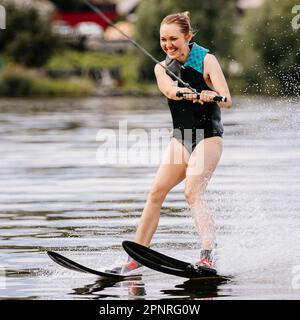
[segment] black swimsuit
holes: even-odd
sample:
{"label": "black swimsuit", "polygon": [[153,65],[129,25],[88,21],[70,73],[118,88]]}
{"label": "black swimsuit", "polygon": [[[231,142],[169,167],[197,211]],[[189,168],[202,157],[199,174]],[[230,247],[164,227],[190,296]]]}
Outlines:
{"label": "black swimsuit", "polygon": [[[200,104],[201,103],[194,103],[189,100],[176,100],[168,99],[168,103],[171,113],[173,121],[173,137],[182,143],[187,149],[191,153],[200,141],[206,138],[217,136],[222,137],[223,133],[223,126],[221,120],[221,110],[216,102]],[[206,83],[203,77],[203,60],[208,51],[208,50],[194,43],[190,44],[190,53],[185,63],[181,67],[180,76],[183,81],[188,83],[199,92],[203,90],[211,90]],[[184,87],[179,82],[178,87]]]}

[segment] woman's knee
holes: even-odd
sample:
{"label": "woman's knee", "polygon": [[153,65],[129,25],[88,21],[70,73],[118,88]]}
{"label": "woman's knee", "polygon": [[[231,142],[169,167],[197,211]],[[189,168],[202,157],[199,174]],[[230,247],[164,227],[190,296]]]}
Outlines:
{"label": "woman's knee", "polygon": [[200,196],[199,192],[195,192],[195,191],[189,188],[185,188],[185,193],[184,191],[185,198],[190,207],[192,207],[197,201],[198,200],[199,202]]}
{"label": "woman's knee", "polygon": [[191,207],[197,204],[202,202],[203,196],[205,189],[207,183],[204,181],[199,181],[199,182],[195,184],[189,183],[187,182],[184,192],[185,198],[189,205]]}
{"label": "woman's knee", "polygon": [[148,196],[148,200],[152,202],[153,203],[159,204],[163,203],[164,200],[168,191],[164,188],[159,186],[153,186],[150,191]]}

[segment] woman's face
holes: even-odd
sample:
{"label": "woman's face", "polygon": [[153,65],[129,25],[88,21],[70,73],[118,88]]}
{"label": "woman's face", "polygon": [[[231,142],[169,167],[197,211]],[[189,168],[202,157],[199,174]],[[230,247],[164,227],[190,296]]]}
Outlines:
{"label": "woman's face", "polygon": [[160,44],[163,51],[168,55],[170,59],[174,59],[181,60],[180,58],[184,57],[184,53],[186,53],[187,48],[188,44],[191,39],[192,35],[191,34],[187,35],[183,34],[180,29],[180,27],[176,24],[162,24],[160,28]]}

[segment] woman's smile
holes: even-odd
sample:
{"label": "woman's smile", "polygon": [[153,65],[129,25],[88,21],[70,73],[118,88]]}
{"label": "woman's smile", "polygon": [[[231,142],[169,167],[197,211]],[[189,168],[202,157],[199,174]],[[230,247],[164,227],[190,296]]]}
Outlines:
{"label": "woman's smile", "polygon": [[175,55],[173,54],[177,53],[178,49],[177,48],[173,48],[171,49],[167,49],[167,54],[170,55]]}

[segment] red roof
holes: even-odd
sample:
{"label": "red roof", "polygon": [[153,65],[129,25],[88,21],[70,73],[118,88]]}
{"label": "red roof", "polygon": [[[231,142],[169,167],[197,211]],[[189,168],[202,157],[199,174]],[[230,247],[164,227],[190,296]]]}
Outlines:
{"label": "red roof", "polygon": [[[82,11],[78,12],[70,11],[59,11],[54,14],[53,19],[55,21],[65,21],[69,26],[73,27],[79,23],[84,22],[94,22],[98,24],[104,28],[104,29],[109,25],[95,13],[91,11]],[[112,20],[117,19],[118,15],[116,11],[105,11],[104,13],[108,18]]]}

